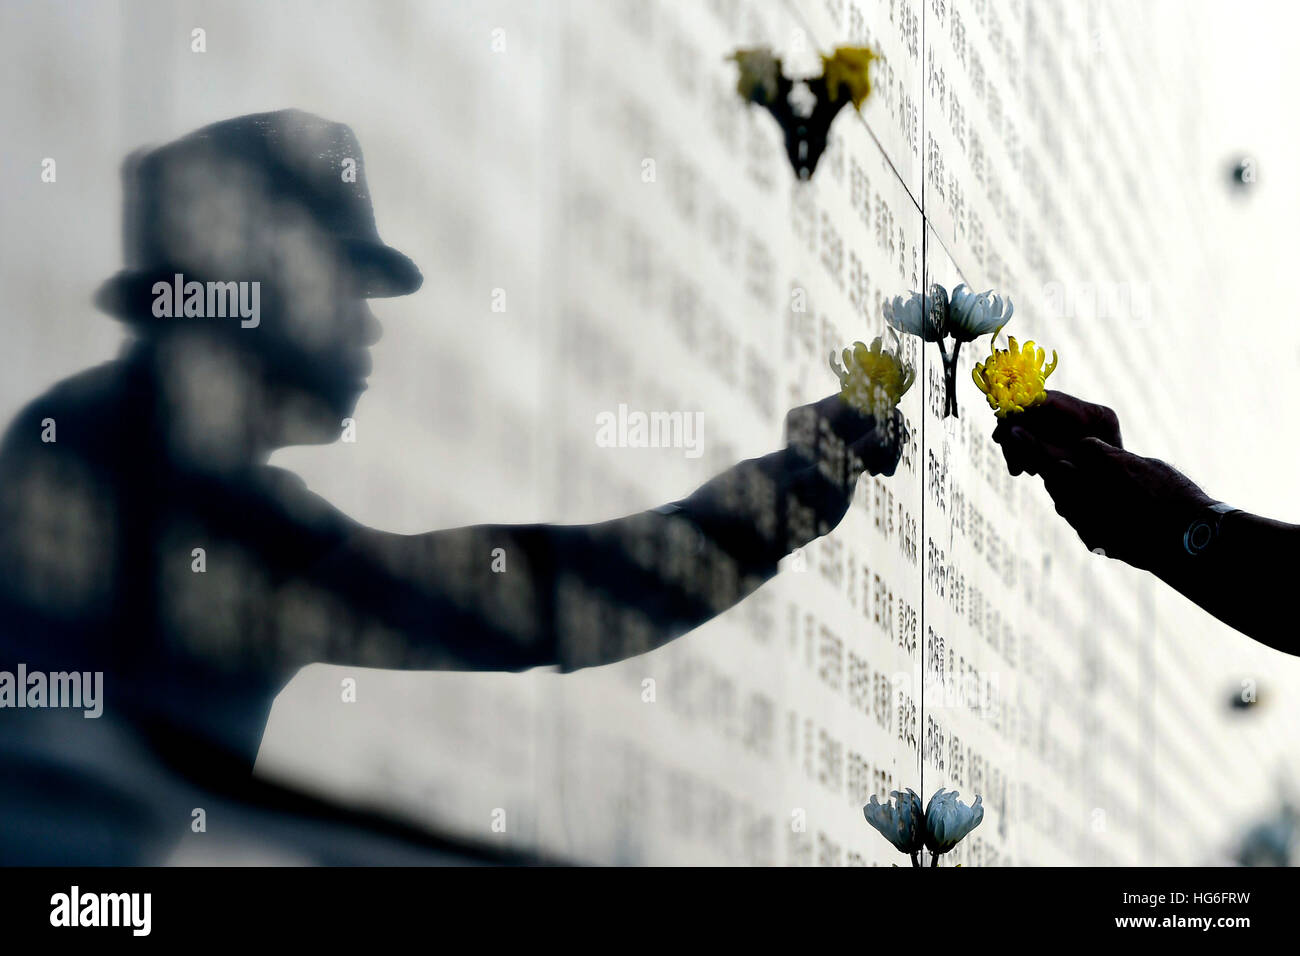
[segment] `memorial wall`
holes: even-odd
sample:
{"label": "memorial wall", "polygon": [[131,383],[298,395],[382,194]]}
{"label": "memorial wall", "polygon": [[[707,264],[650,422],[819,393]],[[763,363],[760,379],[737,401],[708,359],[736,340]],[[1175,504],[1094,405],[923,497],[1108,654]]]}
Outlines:
{"label": "memorial wall", "polygon": [[[419,262],[426,280],[419,294],[374,306],[386,329],[352,443],[284,451],[274,459],[360,522],[405,533],[482,523],[591,523],[679,500],[729,465],[782,447],[786,412],[838,390],[827,355],[885,332],[884,302],[934,284],[996,290],[1016,303],[1010,333],[1060,354],[1050,385],[1117,409],[1128,447],[1172,461],[1221,498],[1241,467],[1212,437],[1248,431],[1262,450],[1264,429],[1239,413],[1270,400],[1264,337],[1284,319],[1248,308],[1231,316],[1218,244],[1226,201],[1200,138],[1211,27],[1171,5],[1094,0],[813,0],[790,2],[386,3],[381,15],[352,6],[179,4],[107,39],[48,24],[44,49],[76,48],[116,76],[92,108],[117,117],[88,153],[102,182],[85,215],[101,226],[83,282],[50,303],[100,331],[59,360],[77,368],[106,341],[82,294],[113,268],[117,197],[108,174],[128,150],[231,114],[294,105],[353,125],[364,148],[380,233]],[[257,769],[452,835],[571,861],[640,864],[907,865],[862,817],[867,798],[910,786],[925,798],[943,786],[983,800],[985,819],[944,865],[1193,864],[1217,860],[1239,830],[1270,807],[1298,713],[1279,689],[1299,676],[1292,660],[1251,644],[1145,574],[1084,548],[1033,476],[1012,477],[990,435],[996,419],[970,377],[988,339],[964,348],[957,376],[959,415],[943,417],[943,371],[934,347],[903,340],[918,379],[899,406],[909,434],[894,476],[863,476],[841,525],[785,559],[777,576],[740,604],[667,646],[617,664],[567,673],[405,673],[311,664],[277,698]],[[814,175],[798,181],[773,118],[738,95],[734,49],[770,45],[792,74],[818,72],[820,53],[848,43],[878,50],[870,98],[838,115]],[[617,613],[578,588],[569,598],[583,627],[618,628]],[[207,59],[159,50],[194,22],[207,28]],[[1269,708],[1244,718],[1228,706],[1245,679],[1270,691]],[[657,448],[639,440],[629,421],[657,413],[674,424]],[[9,405],[65,370],[50,363],[6,388]],[[342,678],[356,678],[356,702],[339,703]],[[76,185],[56,216],[72,221]],[[165,88],[131,65],[145,57]],[[1230,381],[1230,399],[1206,396]]]}

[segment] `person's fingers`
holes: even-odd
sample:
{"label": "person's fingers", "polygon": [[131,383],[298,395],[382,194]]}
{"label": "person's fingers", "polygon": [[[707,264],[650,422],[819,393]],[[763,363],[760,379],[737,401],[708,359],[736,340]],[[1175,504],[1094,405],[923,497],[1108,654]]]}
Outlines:
{"label": "person's fingers", "polygon": [[1083,433],[1080,437],[1090,436],[1099,438],[1114,447],[1123,449],[1118,417],[1112,409],[1104,405],[1073,399],[1077,409],[1077,414],[1083,427]]}
{"label": "person's fingers", "polygon": [[850,458],[850,476],[853,481],[865,470],[875,475],[893,476],[901,459],[902,449],[907,439],[907,432],[900,415],[892,425],[873,430],[849,446]]}
{"label": "person's fingers", "polygon": [[812,406],[818,417],[826,422],[833,434],[847,442],[855,441],[875,426],[875,420],[871,415],[862,413],[841,399],[838,394],[833,394],[817,402]]}
{"label": "person's fingers", "polygon": [[992,434],[993,441],[1000,446],[1009,471],[1012,476],[1018,476],[1025,471],[1024,460],[1019,443],[1012,433],[1015,424],[1007,418],[1000,418],[997,423]]}
{"label": "person's fingers", "polygon": [[1118,417],[1113,409],[1101,404],[1085,401],[1067,393],[1050,389],[1043,403],[1028,410],[1025,414],[1037,416],[1050,424],[1046,426],[1060,432],[1059,443],[1065,444],[1090,436],[1099,437],[1117,448],[1123,448]]}
{"label": "person's fingers", "polygon": [[793,408],[786,415],[785,430],[787,446],[809,463],[842,456],[850,445],[875,432],[877,427],[874,417],[859,412],[844,402],[835,394],[815,402]]}
{"label": "person's fingers", "polygon": [[1061,487],[1065,490],[1072,490],[1081,486],[1084,480],[1084,476],[1077,464],[1067,458],[1061,458],[1051,462],[1048,467],[1044,470],[1043,479],[1045,483],[1052,483]]}
{"label": "person's fingers", "polygon": [[1040,474],[1051,467],[1063,457],[1060,449],[1042,440],[1032,432],[1016,424],[1011,427],[1003,444],[1004,455],[1012,455],[1020,469],[1030,474]]}
{"label": "person's fingers", "polygon": [[1001,447],[1011,475],[1018,475],[1022,473],[1039,474],[1052,463],[1066,457],[1067,438],[1073,429],[1060,427],[1059,419],[1053,419],[1051,410],[1044,411],[1042,406],[1037,406],[999,420],[992,437]]}
{"label": "person's fingers", "polygon": [[1009,472],[1013,476],[1018,476],[1026,471],[1026,455],[1020,439],[1014,432],[1014,428],[1004,421],[999,426],[1003,431],[995,431],[994,440],[1000,444]]}
{"label": "person's fingers", "polygon": [[1002,450],[1009,472],[1013,476],[1018,476],[1025,472],[1025,462],[1018,443],[1008,435],[1002,445]]}
{"label": "person's fingers", "polygon": [[1124,454],[1121,450],[1100,438],[1089,436],[1077,442],[1067,458],[1076,465],[1086,469],[1094,469],[1107,466],[1116,460],[1119,455]]}
{"label": "person's fingers", "polygon": [[1041,440],[1061,444],[1076,439],[1085,433],[1083,417],[1080,413],[1078,401],[1063,393],[1049,393],[1047,399],[1014,415],[1015,423],[1032,433]]}
{"label": "person's fingers", "polygon": [[1080,409],[1091,404],[1065,391],[1054,389],[1045,390],[1046,398],[1040,407],[1070,414],[1074,414]]}
{"label": "person's fingers", "polygon": [[1078,443],[1073,450],[1073,461],[1063,460],[1043,474],[1044,485],[1052,499],[1056,510],[1072,527],[1088,550],[1125,560],[1134,545],[1125,520],[1117,517],[1116,508],[1123,509],[1122,471],[1126,467],[1125,460],[1134,456],[1099,439],[1089,438]]}
{"label": "person's fingers", "polygon": [[1122,436],[1118,417],[1114,411],[1108,408],[1103,407],[1102,410],[1108,427],[1111,433],[1106,436],[1106,440],[1113,446],[1123,450]]}
{"label": "person's fingers", "polygon": [[896,458],[901,456],[902,450],[910,442],[910,434],[901,410],[895,408],[890,418],[880,424],[875,433]]}

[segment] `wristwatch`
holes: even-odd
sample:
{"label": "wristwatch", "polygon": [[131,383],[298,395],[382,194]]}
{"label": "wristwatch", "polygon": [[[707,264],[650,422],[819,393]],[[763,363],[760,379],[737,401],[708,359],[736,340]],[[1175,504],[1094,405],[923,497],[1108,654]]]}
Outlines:
{"label": "wristwatch", "polygon": [[1223,520],[1227,515],[1239,512],[1241,510],[1225,502],[1217,502],[1207,507],[1191,521],[1183,535],[1183,547],[1188,554],[1195,556],[1202,554],[1218,539]]}

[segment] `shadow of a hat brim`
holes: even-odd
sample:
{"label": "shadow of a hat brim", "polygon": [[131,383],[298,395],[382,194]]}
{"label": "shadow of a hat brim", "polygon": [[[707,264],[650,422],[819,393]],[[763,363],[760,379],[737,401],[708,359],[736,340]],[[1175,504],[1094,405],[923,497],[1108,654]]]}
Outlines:
{"label": "shadow of a hat brim", "polygon": [[363,297],[400,297],[417,291],[423,283],[423,276],[416,264],[406,255],[387,245],[365,241],[349,241],[344,244],[348,254],[348,258],[358,275],[359,287]]}
{"label": "shadow of a hat brim", "polygon": [[[354,273],[357,296],[365,298],[383,298],[404,296],[417,291],[423,283],[422,273],[411,259],[394,248],[378,243],[356,240],[342,243]],[[160,264],[152,267],[120,271],[102,284],[97,291],[93,301],[98,309],[119,319],[135,323],[152,320],[155,283],[172,282],[176,274],[183,274],[186,281],[228,281],[240,278],[235,276],[202,276],[190,274],[178,266]]]}

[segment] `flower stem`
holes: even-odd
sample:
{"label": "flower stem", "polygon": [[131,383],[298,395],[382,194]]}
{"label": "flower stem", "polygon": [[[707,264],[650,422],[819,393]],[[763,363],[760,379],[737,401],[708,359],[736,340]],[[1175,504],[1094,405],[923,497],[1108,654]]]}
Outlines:
{"label": "flower stem", "polygon": [[913,868],[922,866],[919,860],[917,851],[913,851],[910,855]]}
{"label": "flower stem", "polygon": [[938,867],[939,855],[936,851],[936,853],[932,853],[931,867]]}
{"label": "flower stem", "polygon": [[945,369],[946,374],[945,379],[946,400],[945,417],[959,417],[956,393],[958,358],[961,342],[955,341],[950,363]]}
{"label": "flower stem", "polygon": [[951,357],[945,356],[943,364],[944,398],[944,408],[943,417],[957,417],[958,413],[956,399],[956,347]]}

